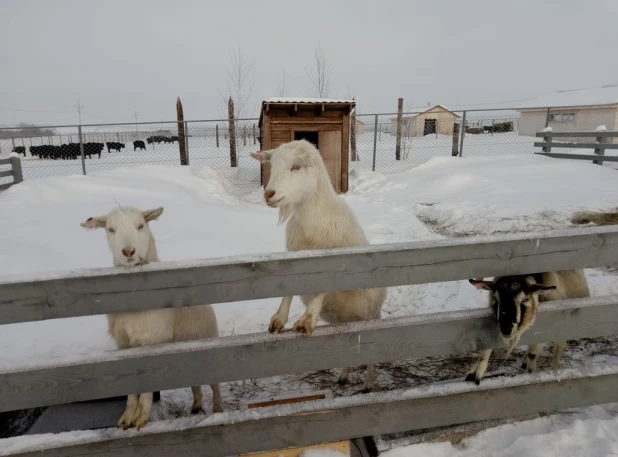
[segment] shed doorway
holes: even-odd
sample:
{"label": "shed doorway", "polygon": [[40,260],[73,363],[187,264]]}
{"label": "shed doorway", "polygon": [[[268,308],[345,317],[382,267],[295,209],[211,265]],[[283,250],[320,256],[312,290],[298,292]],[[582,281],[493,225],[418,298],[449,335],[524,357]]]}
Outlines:
{"label": "shed doorway", "polygon": [[316,148],[318,148],[319,136],[319,132],[317,131],[295,131],[294,134],[294,140],[300,140],[304,139],[309,142],[313,144]]}
{"label": "shed doorway", "polygon": [[436,119],[425,119],[424,130],[424,135],[433,134],[437,133]]}

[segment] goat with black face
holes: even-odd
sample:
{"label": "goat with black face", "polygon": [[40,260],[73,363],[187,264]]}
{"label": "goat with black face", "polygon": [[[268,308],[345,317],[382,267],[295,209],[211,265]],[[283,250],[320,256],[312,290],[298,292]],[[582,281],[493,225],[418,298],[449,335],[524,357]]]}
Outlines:
{"label": "goat with black face", "polygon": [[[490,291],[489,301],[495,320],[508,349],[507,357],[515,347],[526,330],[533,325],[538,311],[539,303],[548,301],[572,298],[584,298],[590,296],[587,280],[582,270],[565,270],[567,271],[550,272],[527,275],[496,277],[492,282],[481,279],[471,279],[470,283],[480,289]],[[483,351],[475,367],[468,373],[466,380],[475,382],[479,385],[487,368],[492,349]],[[533,344],[528,347],[528,351],[523,361],[523,367],[528,372],[534,372],[536,368],[536,362],[543,344]],[[552,368],[557,369],[559,365],[559,360],[567,342],[554,342]]]}

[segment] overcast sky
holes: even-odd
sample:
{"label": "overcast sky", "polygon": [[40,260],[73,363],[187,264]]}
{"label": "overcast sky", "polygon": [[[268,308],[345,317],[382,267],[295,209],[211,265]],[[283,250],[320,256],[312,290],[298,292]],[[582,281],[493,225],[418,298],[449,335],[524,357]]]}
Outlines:
{"label": "overcast sky", "polygon": [[78,97],[84,107],[83,123],[132,122],[136,110],[140,121],[174,120],[176,96],[182,97],[186,119],[212,119],[223,115],[222,94],[226,94],[226,69],[230,53],[239,48],[246,59],[255,61],[253,76],[255,87],[248,114],[256,115],[262,99],[274,96],[285,71],[288,96],[312,96],[312,88],[306,71],[313,67],[313,51],[319,40],[328,63],[332,98],[355,94],[360,113],[396,111],[397,97],[404,97],[406,108],[442,103],[454,109],[499,106],[490,104],[531,98],[555,90],[599,86],[618,82],[618,61],[616,57],[618,1],[608,0],[429,1],[293,0],[201,1],[179,0],[0,0],[0,125],[10,125],[25,121],[41,124],[77,123],[74,106]]}

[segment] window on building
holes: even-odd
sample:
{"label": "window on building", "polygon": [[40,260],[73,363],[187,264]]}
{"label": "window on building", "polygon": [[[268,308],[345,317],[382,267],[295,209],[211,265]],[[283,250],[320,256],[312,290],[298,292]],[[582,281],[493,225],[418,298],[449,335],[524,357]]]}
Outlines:
{"label": "window on building", "polygon": [[575,113],[550,113],[550,122],[561,123],[574,122]]}

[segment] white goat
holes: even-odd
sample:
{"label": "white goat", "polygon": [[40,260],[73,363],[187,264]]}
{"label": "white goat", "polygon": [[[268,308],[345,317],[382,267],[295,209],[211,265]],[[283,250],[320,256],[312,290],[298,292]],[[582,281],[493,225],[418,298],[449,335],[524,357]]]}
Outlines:
{"label": "white goat", "polygon": [[[120,349],[179,341],[185,341],[218,336],[216,316],[210,305],[108,314],[108,330]],[[137,266],[159,261],[154,238],[149,228],[149,222],[158,218],[164,212],[162,207],[152,210],[141,211],[133,208],[119,207],[104,216],[91,218],[80,224],[87,229],[105,228],[108,244],[113,256],[114,266]],[[117,425],[125,430],[134,425],[139,429],[147,424],[152,405],[153,393],[129,394],[126,409]],[[202,393],[200,385],[192,387],[193,397],[192,414],[202,411]],[[212,384],[213,396],[213,412],[222,412],[219,384]]]}
{"label": "white goat", "polygon": [[[364,246],[369,244],[361,227],[350,207],[334,190],[319,151],[309,142],[301,140],[290,142],[270,151],[260,151],[251,155],[262,162],[269,162],[271,166],[270,180],[264,193],[266,203],[271,207],[279,207],[279,223],[286,222],[286,246],[289,251]],[[319,317],[332,324],[375,319],[381,318],[381,308],[386,297],[386,288],[334,292],[300,296],[307,309],[305,313],[294,325],[292,331],[311,334]],[[270,319],[269,332],[282,331],[288,319],[292,296],[283,298],[277,313]],[[371,390],[374,384],[373,365],[368,365],[364,389]],[[346,383],[350,368],[344,368],[339,379],[339,383]]]}

